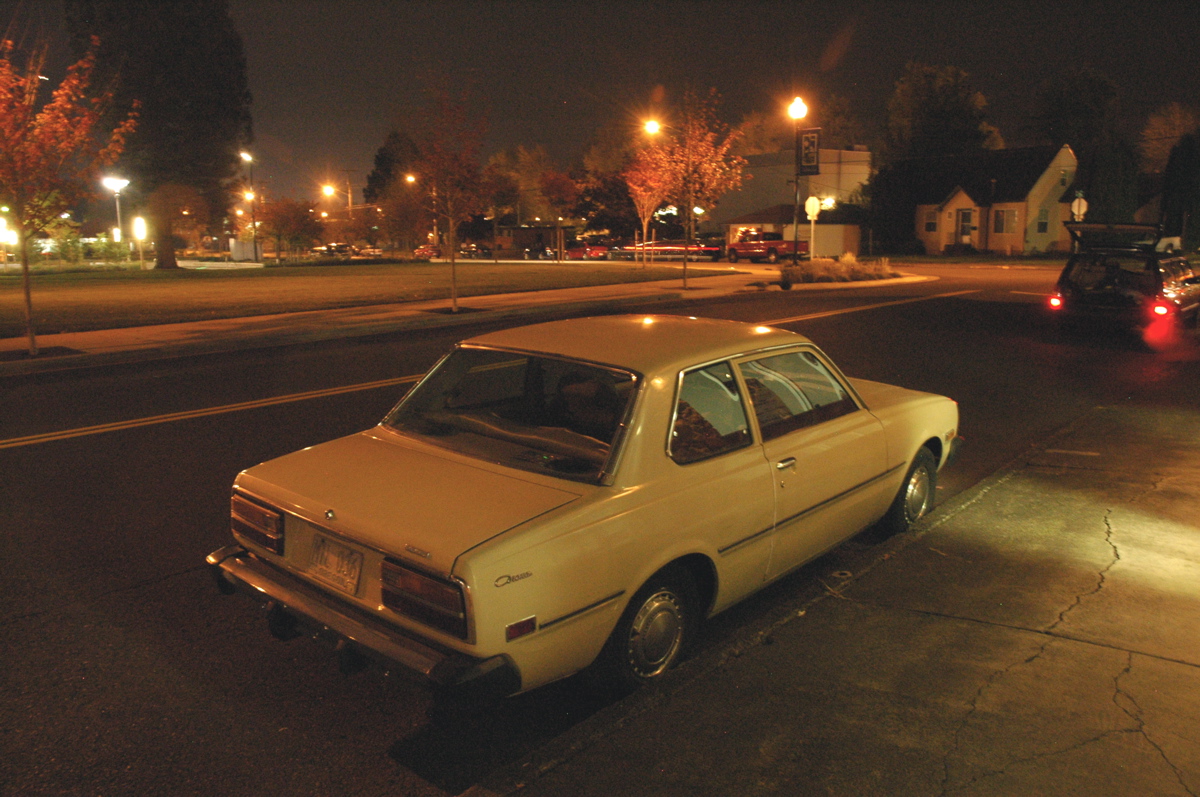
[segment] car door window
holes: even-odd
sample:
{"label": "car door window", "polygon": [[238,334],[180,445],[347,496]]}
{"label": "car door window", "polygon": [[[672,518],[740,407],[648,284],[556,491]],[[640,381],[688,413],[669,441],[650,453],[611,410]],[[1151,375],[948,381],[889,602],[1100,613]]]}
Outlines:
{"label": "car door window", "polygon": [[796,429],[812,425],[856,411],[858,406],[847,390],[813,352],[797,351],[740,363],[740,367],[764,441],[773,439]]}
{"label": "car door window", "polygon": [[752,442],[743,400],[730,363],[724,362],[686,372],[681,380],[668,452],[674,461],[681,464],[694,462],[747,446]]}

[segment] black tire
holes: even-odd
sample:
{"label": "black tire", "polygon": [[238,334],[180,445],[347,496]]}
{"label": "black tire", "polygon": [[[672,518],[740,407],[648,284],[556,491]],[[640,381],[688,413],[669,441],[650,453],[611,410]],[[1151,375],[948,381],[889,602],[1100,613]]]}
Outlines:
{"label": "black tire", "polygon": [[597,660],[599,675],[609,684],[623,688],[636,688],[659,679],[682,659],[692,643],[700,623],[698,594],[693,577],[684,567],[671,565],[656,573],[632,598]]}
{"label": "black tire", "polygon": [[768,250],[766,259],[768,263],[772,264],[776,264],[779,260],[778,253],[775,249]]}
{"label": "black tire", "polygon": [[738,262],[738,251],[730,249],[727,254],[728,263],[735,264]]}
{"label": "black tire", "polygon": [[915,457],[890,508],[880,523],[881,529],[887,537],[907,532],[933,507],[937,478],[937,460],[928,448],[922,447]]}

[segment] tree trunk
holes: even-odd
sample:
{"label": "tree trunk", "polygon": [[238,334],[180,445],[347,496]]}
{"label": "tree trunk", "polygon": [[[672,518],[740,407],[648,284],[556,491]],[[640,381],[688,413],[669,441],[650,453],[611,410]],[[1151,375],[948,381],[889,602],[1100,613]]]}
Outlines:
{"label": "tree trunk", "polygon": [[31,278],[29,268],[29,253],[28,240],[24,232],[24,228],[18,224],[17,232],[19,237],[23,279],[25,315],[30,357],[38,356],[38,347],[35,335],[33,323],[31,293]]}
{"label": "tree trunk", "polygon": [[155,221],[155,244],[156,254],[155,269],[179,269],[175,251],[173,229],[171,222],[168,218],[159,217]]}

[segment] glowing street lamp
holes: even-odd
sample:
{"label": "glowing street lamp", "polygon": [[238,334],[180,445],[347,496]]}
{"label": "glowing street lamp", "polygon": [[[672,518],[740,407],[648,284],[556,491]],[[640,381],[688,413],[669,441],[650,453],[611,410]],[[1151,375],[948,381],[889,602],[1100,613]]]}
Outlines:
{"label": "glowing street lamp", "polygon": [[134,218],[133,223],[133,235],[138,244],[139,260],[140,268],[144,270],[145,266],[143,246],[144,241],[147,236],[147,229],[145,219],[139,216]]}
{"label": "glowing street lamp", "polygon": [[122,225],[121,220],[120,197],[120,192],[131,182],[127,179],[109,176],[101,180],[102,185],[114,193],[116,208],[117,225],[114,237],[114,242],[120,242],[120,232]]}
{"label": "glowing street lamp", "polygon": [[792,261],[794,267],[798,262],[798,235],[801,200],[800,178],[801,174],[801,143],[800,120],[807,116],[808,108],[800,97],[796,96],[788,108],[788,115],[793,119],[795,138],[794,209],[793,220],[793,246]]}

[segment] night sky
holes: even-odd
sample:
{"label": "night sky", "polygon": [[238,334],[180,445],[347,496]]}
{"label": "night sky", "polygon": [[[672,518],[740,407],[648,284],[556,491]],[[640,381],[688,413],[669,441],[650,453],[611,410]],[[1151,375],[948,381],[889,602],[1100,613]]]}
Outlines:
{"label": "night sky", "polygon": [[[517,145],[543,145],[561,167],[570,167],[602,125],[628,123],[631,134],[658,97],[667,109],[687,85],[720,90],[730,123],[752,110],[783,113],[785,102],[798,92],[815,108],[828,92],[848,97],[866,125],[882,123],[887,97],[908,60],[955,65],[967,71],[987,98],[992,119],[1009,145],[1028,143],[1027,118],[1032,90],[1042,79],[1075,66],[1089,66],[1111,77],[1121,89],[1124,124],[1136,134],[1150,111],[1174,100],[1200,108],[1200,3],[1015,2],[964,0],[949,2],[392,2],[375,0],[230,0],[231,13],[244,41],[253,96],[255,179],[270,195],[315,198],[321,182],[351,180],[358,201],[375,152],[392,126],[416,126],[424,88],[437,83],[469,90],[489,126],[489,151]],[[50,27],[62,21],[57,2],[3,1],[0,12],[16,7]]]}

